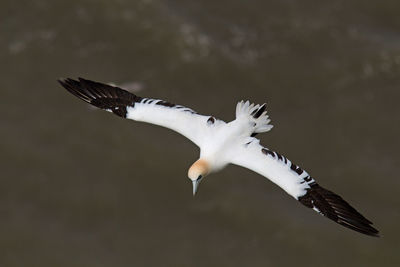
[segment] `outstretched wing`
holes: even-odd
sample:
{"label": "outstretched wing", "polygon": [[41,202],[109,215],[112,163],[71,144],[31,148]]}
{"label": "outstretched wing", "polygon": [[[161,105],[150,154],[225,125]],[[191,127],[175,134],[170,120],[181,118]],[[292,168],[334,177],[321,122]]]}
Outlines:
{"label": "outstretched wing", "polygon": [[258,139],[254,138],[252,142],[237,151],[236,155],[232,163],[252,170],[267,178],[279,186],[296,199],[306,206],[313,209],[322,215],[346,227],[364,234],[374,236],[378,236],[379,232],[371,226],[373,224],[363,216],[338,195],[318,185],[310,175],[299,167],[283,156],[279,154],[261,146]]}
{"label": "outstretched wing", "polygon": [[101,83],[79,78],[79,80],[67,79],[59,81],[62,86],[71,93],[82,100],[99,108],[112,112],[117,115],[124,118],[150,123],[171,129],[181,134],[186,137],[199,147],[211,124],[224,122],[209,116],[200,115],[191,109],[180,105],[177,105],[161,100],[145,98],[140,97],[120,88]]}

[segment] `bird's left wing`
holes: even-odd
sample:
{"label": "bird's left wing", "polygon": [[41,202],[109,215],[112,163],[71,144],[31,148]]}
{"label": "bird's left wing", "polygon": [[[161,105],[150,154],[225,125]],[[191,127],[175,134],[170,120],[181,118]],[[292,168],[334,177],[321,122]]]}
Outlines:
{"label": "bird's left wing", "polygon": [[379,231],[372,227],[372,223],[363,216],[338,195],[318,185],[310,175],[299,167],[283,156],[260,145],[258,139],[253,138],[251,142],[237,149],[231,163],[250,169],[259,174],[267,178],[279,186],[296,199],[306,206],[313,209],[322,215],[346,227],[364,234],[374,236],[378,236]]}
{"label": "bird's left wing", "polygon": [[118,87],[113,86],[80,78],[79,80],[67,79],[59,81],[62,86],[71,93],[82,100],[95,106],[113,113],[124,118],[150,123],[171,129],[181,134],[186,137],[194,143],[199,146],[202,142],[204,135],[208,131],[211,124],[224,122],[213,117],[209,116],[200,115],[191,109],[180,105],[177,105],[161,100],[140,97]]}

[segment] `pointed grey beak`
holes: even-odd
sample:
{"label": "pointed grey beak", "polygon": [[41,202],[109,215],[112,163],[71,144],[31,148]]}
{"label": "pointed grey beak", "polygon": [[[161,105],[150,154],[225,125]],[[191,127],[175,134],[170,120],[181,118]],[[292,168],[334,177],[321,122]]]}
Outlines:
{"label": "pointed grey beak", "polygon": [[194,197],[197,191],[198,187],[198,186],[200,182],[200,179],[196,179],[198,180],[192,181],[193,187],[193,195]]}
{"label": "pointed grey beak", "polygon": [[194,197],[198,189],[198,186],[203,177],[204,176],[200,175],[199,176],[196,180],[192,181],[193,189],[193,195]]}

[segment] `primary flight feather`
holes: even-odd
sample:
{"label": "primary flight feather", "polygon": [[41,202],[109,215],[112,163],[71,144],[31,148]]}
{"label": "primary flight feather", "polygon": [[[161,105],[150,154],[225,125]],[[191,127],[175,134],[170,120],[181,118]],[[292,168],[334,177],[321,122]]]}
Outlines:
{"label": "primary flight feather", "polygon": [[201,115],[189,108],[160,100],[141,97],[114,86],[79,78],[78,80],[69,79],[59,80],[60,84],[71,93],[86,102],[124,118],[150,123],[171,129],[181,134],[200,147],[200,158],[189,168],[188,175],[193,185],[193,195],[195,194],[202,179],[211,173],[221,170],[229,164],[235,164],[249,169],[267,178],[276,184],[301,203],[343,226],[370,236],[378,236],[379,232],[373,227],[371,222],[362,215],[338,195],[322,187],[305,171],[283,156],[260,145],[260,141],[254,137],[256,134],[269,131],[272,127],[266,109],[266,105],[257,105],[242,101],[237,104],[236,111],[236,119],[228,123],[210,116]]}

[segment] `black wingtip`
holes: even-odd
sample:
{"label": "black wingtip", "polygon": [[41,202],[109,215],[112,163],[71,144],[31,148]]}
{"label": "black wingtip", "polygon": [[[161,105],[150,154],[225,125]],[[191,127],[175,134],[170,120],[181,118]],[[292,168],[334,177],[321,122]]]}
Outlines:
{"label": "black wingtip", "polygon": [[127,107],[129,106],[133,107],[136,101],[139,101],[141,98],[118,87],[113,86],[106,84],[93,81],[79,77],[78,80],[75,80],[70,78],[62,79],[58,79],[58,82],[69,92],[75,96],[86,102],[91,104],[99,108],[111,111],[115,114],[121,117],[126,117],[127,113]]}
{"label": "black wingtip", "polygon": [[372,226],[372,222],[368,220],[339,196],[315,183],[308,188],[306,194],[298,198],[301,203],[307,207],[316,209],[319,213],[343,226],[363,234],[375,237],[379,237],[379,231]]}
{"label": "black wingtip", "polygon": [[57,82],[64,87],[66,79],[64,78],[59,78],[58,80],[57,78]]}

